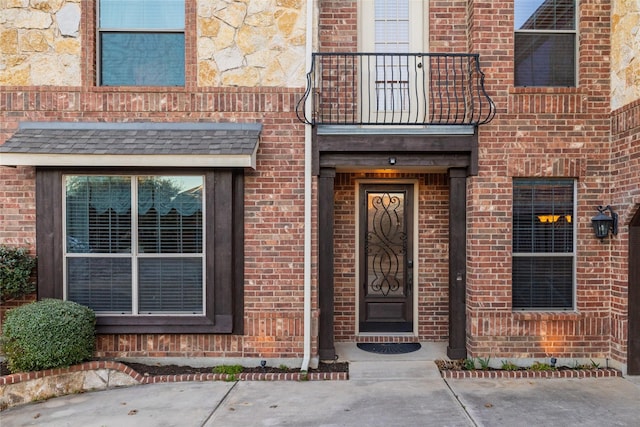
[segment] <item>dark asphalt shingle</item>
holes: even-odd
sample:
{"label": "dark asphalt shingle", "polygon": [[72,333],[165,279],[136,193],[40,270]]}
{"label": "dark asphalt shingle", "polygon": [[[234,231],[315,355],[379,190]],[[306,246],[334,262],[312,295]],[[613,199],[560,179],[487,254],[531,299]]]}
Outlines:
{"label": "dark asphalt shingle", "polygon": [[25,122],[21,124],[19,130],[0,147],[0,153],[70,154],[143,155],[249,155],[255,151],[261,129],[261,124],[215,123],[70,123],[63,122],[48,123]]}

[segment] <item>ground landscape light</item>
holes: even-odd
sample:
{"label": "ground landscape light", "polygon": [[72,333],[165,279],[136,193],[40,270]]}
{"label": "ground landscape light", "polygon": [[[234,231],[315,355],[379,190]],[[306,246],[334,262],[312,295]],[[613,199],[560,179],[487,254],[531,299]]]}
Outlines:
{"label": "ground landscape light", "polygon": [[[592,224],[596,238],[603,239],[608,236],[610,231],[613,235],[617,235],[618,231],[618,214],[615,213],[609,205],[605,206],[607,207],[599,206],[597,208],[599,214],[592,218]],[[610,215],[605,214],[606,211],[609,211]]]}

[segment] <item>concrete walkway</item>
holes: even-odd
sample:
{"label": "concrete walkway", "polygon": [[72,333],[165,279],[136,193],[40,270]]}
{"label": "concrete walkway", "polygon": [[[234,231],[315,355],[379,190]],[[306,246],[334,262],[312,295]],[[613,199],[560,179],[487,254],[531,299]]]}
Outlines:
{"label": "concrete walkway", "polygon": [[529,426],[636,426],[640,421],[640,378],[560,379],[522,380],[442,380],[433,361],[442,349],[428,347],[411,355],[374,355],[351,348],[337,349],[342,360],[350,360],[350,381],[268,382],[191,382],[144,385],[61,397],[0,412],[0,426],[112,426],[116,427],[139,426],[229,426]]}

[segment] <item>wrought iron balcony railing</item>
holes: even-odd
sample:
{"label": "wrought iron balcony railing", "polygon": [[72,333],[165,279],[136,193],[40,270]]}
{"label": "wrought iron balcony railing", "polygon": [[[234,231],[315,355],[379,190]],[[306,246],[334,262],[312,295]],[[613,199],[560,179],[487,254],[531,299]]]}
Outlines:
{"label": "wrought iron balcony railing", "polygon": [[[334,125],[479,125],[491,121],[495,114],[495,105],[484,89],[484,75],[479,66],[479,54],[392,53],[313,53],[311,70],[307,75],[307,89],[296,108],[298,118],[307,124]],[[306,114],[305,105],[311,101],[311,115]]]}

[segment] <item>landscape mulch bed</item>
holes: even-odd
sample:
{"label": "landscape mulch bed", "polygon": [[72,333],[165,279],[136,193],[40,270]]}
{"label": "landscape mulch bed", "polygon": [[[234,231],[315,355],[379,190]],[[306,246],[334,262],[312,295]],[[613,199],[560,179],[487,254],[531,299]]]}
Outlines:
{"label": "landscape mulch bed", "polygon": [[[169,365],[145,364],[120,361],[128,366],[139,374],[147,376],[173,375],[192,374],[208,374],[213,372],[214,366],[206,367],[199,367],[181,366],[173,364]],[[265,367],[258,366],[256,367],[243,367],[242,373],[293,373],[300,372],[300,368],[290,368],[265,366]],[[316,369],[309,369],[308,373],[320,372],[324,373],[339,372],[348,372],[348,362],[324,363],[320,362]],[[0,362],[0,376],[8,375],[10,374],[5,361]]]}
{"label": "landscape mulch bed", "polygon": [[449,361],[441,360],[434,361],[438,367],[443,378],[450,379],[478,378],[485,379],[505,378],[507,379],[526,378],[532,379],[541,378],[592,378],[615,377],[622,377],[621,371],[611,368],[589,367],[582,367],[576,368],[564,366],[552,367],[545,370],[537,370],[529,368],[521,367],[514,370],[507,370],[494,368],[466,370],[463,366],[463,360],[457,360]]}

